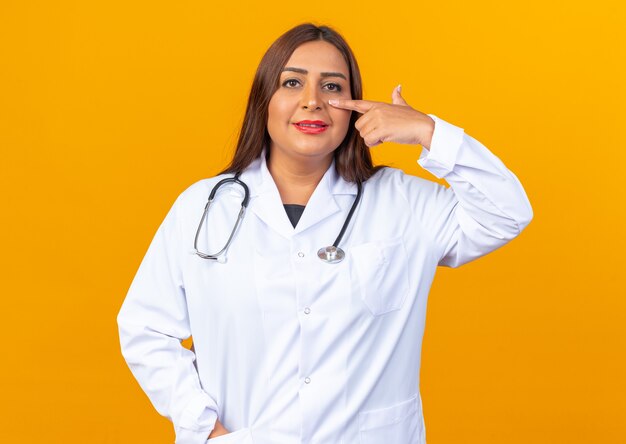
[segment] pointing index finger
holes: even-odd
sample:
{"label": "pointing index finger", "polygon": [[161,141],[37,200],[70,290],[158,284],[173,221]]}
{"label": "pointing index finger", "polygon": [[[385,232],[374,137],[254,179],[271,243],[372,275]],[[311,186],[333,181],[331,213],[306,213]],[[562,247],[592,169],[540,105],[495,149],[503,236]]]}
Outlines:
{"label": "pointing index finger", "polygon": [[329,100],[329,104],[333,106],[338,108],[351,110],[356,111],[360,113],[364,113],[371,109],[376,102],[369,101],[365,100],[357,100],[345,99],[341,100],[336,99],[332,100]]}

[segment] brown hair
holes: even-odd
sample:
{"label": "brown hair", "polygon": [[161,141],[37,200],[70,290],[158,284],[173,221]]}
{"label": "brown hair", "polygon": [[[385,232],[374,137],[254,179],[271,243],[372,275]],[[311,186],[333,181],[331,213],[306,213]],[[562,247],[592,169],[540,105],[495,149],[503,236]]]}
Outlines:
{"label": "brown hair", "polygon": [[[349,68],[350,86],[352,98],[358,100],[362,99],[362,86],[359,68],[351,49],[339,33],[327,26],[316,26],[310,23],[305,23],[288,30],[272,44],[263,57],[257,69],[252,85],[245,115],[234,156],[229,166],[219,174],[241,172],[260,156],[264,147],[270,147],[270,138],[267,128],[269,101],[279,86],[280,73],[297,47],[306,42],[321,40],[328,42],[335,46],[343,56]],[[353,124],[360,116],[353,111],[347,133],[343,141],[334,152],[335,166],[339,175],[349,182],[363,182],[372,176],[381,166],[373,167],[369,149]]]}

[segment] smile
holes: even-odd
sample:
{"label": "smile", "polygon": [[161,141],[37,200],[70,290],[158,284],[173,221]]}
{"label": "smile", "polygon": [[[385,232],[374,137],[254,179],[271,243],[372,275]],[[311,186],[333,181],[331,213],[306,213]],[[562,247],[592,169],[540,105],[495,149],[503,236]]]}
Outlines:
{"label": "smile", "polygon": [[328,127],[326,123],[322,121],[311,121],[305,120],[293,124],[295,128],[304,133],[311,134],[316,134],[324,132]]}

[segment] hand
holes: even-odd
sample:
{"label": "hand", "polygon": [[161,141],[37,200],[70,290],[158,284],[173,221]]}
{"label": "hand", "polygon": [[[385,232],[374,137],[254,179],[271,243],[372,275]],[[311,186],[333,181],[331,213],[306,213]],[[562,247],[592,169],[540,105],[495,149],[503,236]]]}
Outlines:
{"label": "hand", "polygon": [[208,439],[209,439],[224,435],[229,433],[229,432],[219,421],[217,419],[213,430],[209,436]]}
{"label": "hand", "polygon": [[363,114],[355,123],[355,127],[360,133],[369,148],[385,142],[394,142],[402,144],[419,144],[429,149],[434,130],[435,122],[430,116],[412,108],[401,96],[400,85],[392,93],[392,104],[363,100],[329,100],[329,104],[337,108],[352,110]]}

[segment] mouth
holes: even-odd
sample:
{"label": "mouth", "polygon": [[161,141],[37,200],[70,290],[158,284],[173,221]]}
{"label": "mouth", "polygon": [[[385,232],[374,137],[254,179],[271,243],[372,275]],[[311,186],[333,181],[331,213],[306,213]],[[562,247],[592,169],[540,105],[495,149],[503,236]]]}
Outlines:
{"label": "mouth", "polygon": [[311,134],[317,134],[323,132],[330,126],[323,121],[319,120],[312,121],[310,120],[303,120],[293,124],[295,128],[304,133]]}

